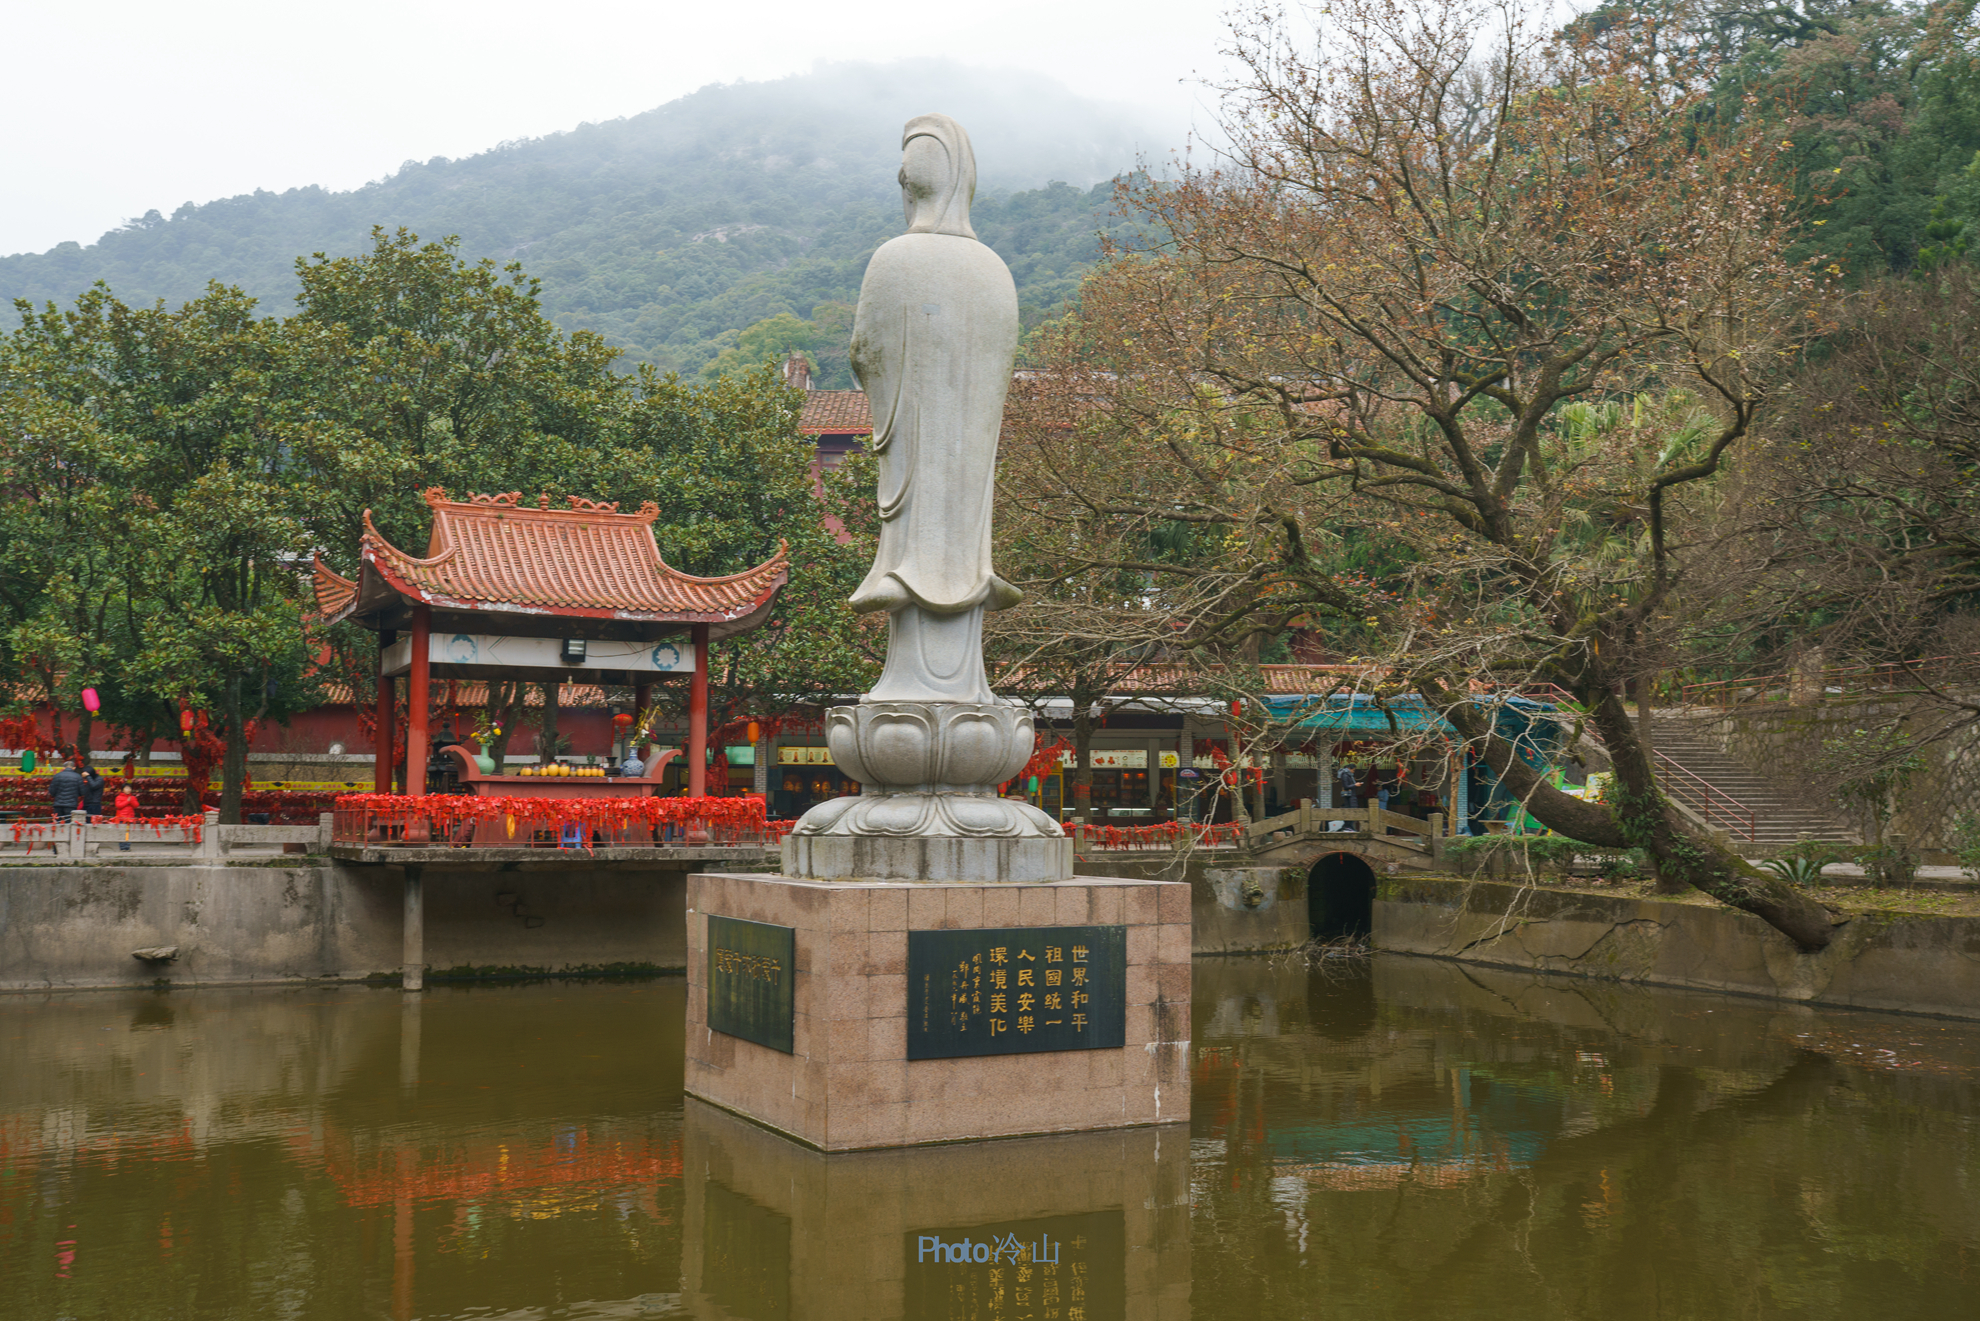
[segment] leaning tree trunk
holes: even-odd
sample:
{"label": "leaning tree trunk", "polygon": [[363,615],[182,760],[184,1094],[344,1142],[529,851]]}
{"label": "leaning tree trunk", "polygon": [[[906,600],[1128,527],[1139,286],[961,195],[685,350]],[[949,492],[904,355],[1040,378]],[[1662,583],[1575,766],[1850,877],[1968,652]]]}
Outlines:
{"label": "leaning tree trunk", "polygon": [[1784,880],[1755,867],[1710,836],[1698,832],[1673,809],[1660,792],[1625,705],[1605,679],[1576,686],[1610,755],[1615,781],[1613,805],[1589,803],[1554,788],[1503,739],[1492,732],[1490,721],[1469,699],[1427,684],[1423,693],[1470,742],[1536,819],[1564,836],[1598,846],[1643,848],[1661,880],[1696,888],[1723,903],[1761,918],[1807,951],[1823,949],[1832,941],[1835,922],[1827,910]]}
{"label": "leaning tree trunk", "polygon": [[1075,758],[1074,789],[1074,819],[1082,825],[1090,822],[1093,775],[1091,763],[1091,742],[1093,730],[1090,703],[1082,690],[1075,688],[1072,717]]}

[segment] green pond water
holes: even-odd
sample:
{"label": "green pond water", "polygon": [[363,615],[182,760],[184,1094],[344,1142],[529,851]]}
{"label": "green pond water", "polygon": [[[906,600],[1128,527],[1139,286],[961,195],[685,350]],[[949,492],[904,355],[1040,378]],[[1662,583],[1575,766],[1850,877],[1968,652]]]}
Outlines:
{"label": "green pond water", "polygon": [[682,1096],[682,981],[452,986],[417,995],[358,987],[0,996],[0,1318],[942,1318],[957,1321],[1092,1321],[1128,1317],[1949,1318],[1980,1316],[1980,1026],[1461,968],[1437,961],[1384,956],[1314,968],[1255,958],[1196,963],[1192,1122],[1158,1129],[823,1158]]}

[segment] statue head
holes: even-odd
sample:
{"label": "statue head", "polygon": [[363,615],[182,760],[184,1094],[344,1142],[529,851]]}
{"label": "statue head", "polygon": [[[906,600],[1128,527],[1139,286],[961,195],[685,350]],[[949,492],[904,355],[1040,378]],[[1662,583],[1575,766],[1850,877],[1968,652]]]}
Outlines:
{"label": "statue head", "polygon": [[977,174],[968,134],[953,119],[941,114],[926,114],[910,120],[904,128],[902,164],[899,175],[908,232],[949,234],[975,239],[968,217]]}

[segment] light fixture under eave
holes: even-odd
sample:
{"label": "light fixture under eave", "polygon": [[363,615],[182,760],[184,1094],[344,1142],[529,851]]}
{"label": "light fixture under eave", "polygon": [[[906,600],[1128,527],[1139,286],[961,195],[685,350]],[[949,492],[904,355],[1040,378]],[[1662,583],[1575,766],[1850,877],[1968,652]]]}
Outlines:
{"label": "light fixture under eave", "polygon": [[561,658],[565,663],[582,664],[586,661],[586,640],[581,638],[575,639],[565,639],[562,643]]}

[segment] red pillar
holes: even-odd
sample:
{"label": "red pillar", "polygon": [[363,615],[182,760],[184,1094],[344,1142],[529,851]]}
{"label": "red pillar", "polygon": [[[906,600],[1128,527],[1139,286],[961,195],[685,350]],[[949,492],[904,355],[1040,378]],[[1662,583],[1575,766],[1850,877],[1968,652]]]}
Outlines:
{"label": "red pillar", "polygon": [[422,604],[413,607],[411,638],[411,664],[408,681],[409,714],[406,765],[407,793],[416,796],[426,793],[426,763],[429,752],[428,719],[430,679],[430,607]]}
{"label": "red pillar", "polygon": [[387,645],[381,632],[380,639],[380,672],[378,676],[375,721],[375,751],[374,792],[389,793],[393,790],[395,766],[394,762],[396,690],[396,680],[383,674],[383,660]]}
{"label": "red pillar", "polygon": [[703,796],[706,791],[707,737],[708,733],[709,631],[706,624],[692,625],[691,634],[695,657],[690,691],[688,764],[689,792],[692,796]]}

